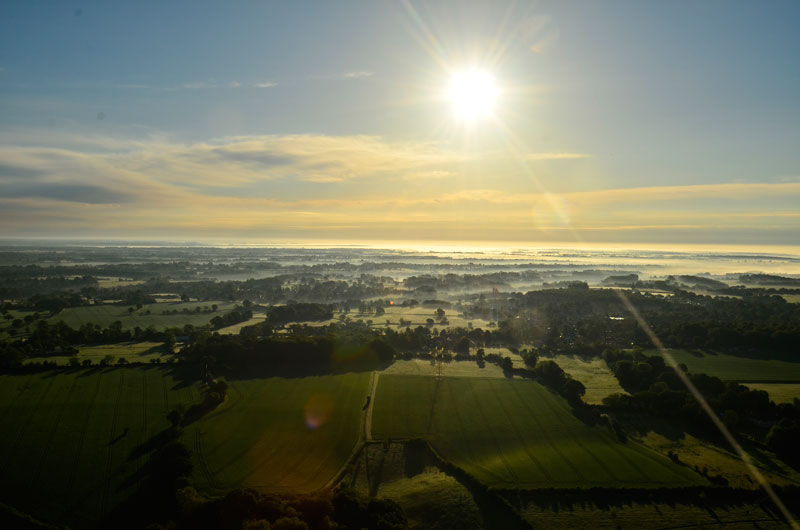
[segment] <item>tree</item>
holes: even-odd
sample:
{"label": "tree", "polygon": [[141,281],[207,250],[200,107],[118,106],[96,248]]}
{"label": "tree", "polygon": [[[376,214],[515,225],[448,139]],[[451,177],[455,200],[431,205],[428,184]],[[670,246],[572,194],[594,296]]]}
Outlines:
{"label": "tree", "polygon": [[113,363],[113,362],[115,358],[113,355],[107,354],[100,361],[100,366],[107,366]]}
{"label": "tree", "polygon": [[438,308],[435,313],[437,318],[440,320],[444,318],[446,313],[445,313],[444,309],[440,308]]}
{"label": "tree", "polygon": [[165,333],[164,340],[164,346],[165,350],[169,353],[174,353],[174,348],[176,344],[176,338],[174,332],[169,331]]}
{"label": "tree", "polygon": [[297,517],[282,517],[274,522],[271,526],[271,530],[308,530],[309,528],[307,524]]}
{"label": "tree", "polygon": [[469,355],[470,342],[468,338],[464,335],[457,343],[454,349],[457,354],[467,356]]}
{"label": "tree", "polygon": [[580,402],[581,398],[585,395],[586,389],[584,385],[580,381],[567,377],[561,389],[561,394],[570,402]]}
{"label": "tree", "polygon": [[177,427],[181,422],[183,418],[182,412],[177,409],[173,409],[167,414],[167,418],[170,423],[173,427]]}

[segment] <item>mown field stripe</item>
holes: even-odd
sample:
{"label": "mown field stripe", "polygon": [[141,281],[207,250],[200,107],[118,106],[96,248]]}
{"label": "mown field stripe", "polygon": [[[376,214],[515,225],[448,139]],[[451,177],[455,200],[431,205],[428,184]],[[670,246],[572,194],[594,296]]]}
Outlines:
{"label": "mown field stripe", "polygon": [[[512,466],[507,460],[505,451],[498,436],[498,429],[490,429],[489,435],[497,451],[497,456],[503,463],[507,470],[508,474],[512,479],[511,483],[518,483],[519,479]],[[473,400],[475,407],[482,420],[482,426],[490,426],[491,424],[488,419],[484,410],[483,401],[477,397],[475,386],[480,383],[471,381],[469,385],[470,389],[466,392]]]}
{"label": "mown field stripe", "polygon": [[[3,411],[1,416],[0,414],[0,425],[4,425],[6,417],[14,406],[22,393],[30,386],[30,382],[33,377],[33,373],[27,377],[27,378],[23,384],[15,388],[15,394],[9,402],[5,403],[2,409]],[[1,382],[5,385],[5,381]]]}
{"label": "mown field stripe", "polygon": [[2,468],[2,472],[0,475],[5,475],[7,469],[10,462],[14,459],[19,445],[37,413],[40,406],[45,397],[50,391],[55,381],[56,377],[51,375],[48,379],[47,385],[43,391],[39,396],[32,410],[25,416],[25,420],[23,425],[17,432],[15,439],[8,452]]}
{"label": "mown field stripe", "polygon": [[113,442],[119,417],[119,410],[124,388],[124,376],[125,370],[119,370],[119,379],[117,395],[114,407],[108,443],[106,463],[104,473],[102,493],[100,507],[100,518],[106,513],[112,476],[113,452],[114,446]]}
{"label": "mown field stripe", "polygon": [[78,472],[81,454],[86,434],[95,403],[100,390],[104,373],[101,372],[96,374],[96,387],[91,399],[87,405],[86,410],[86,414],[82,425],[71,472],[69,477],[65,499],[68,506],[73,497],[75,491],[74,489],[76,477]]}
{"label": "mown field stripe", "polygon": [[[532,454],[528,446],[529,445],[520,431],[511,415],[508,411],[496,388],[493,388],[491,393],[495,398],[500,408],[517,436],[521,446],[530,459],[547,479],[551,481],[556,482],[546,469],[534,454]],[[533,419],[536,423],[539,430],[547,440],[549,444],[561,458],[576,474],[583,481],[583,476],[562,453],[558,447],[550,438],[547,429],[543,429],[541,424],[535,414],[531,414],[531,412],[528,408],[528,417]],[[494,385],[494,382],[489,382],[490,387]],[[519,394],[515,392],[519,399]]]}
{"label": "mown field stripe", "polygon": [[[468,461],[473,462],[478,461],[471,443],[468,441],[470,437],[468,436],[463,419],[457,407],[453,407],[452,414],[456,421],[461,434],[460,438],[468,456]],[[495,477],[501,481],[506,481],[503,477],[496,472],[491,470],[480,464],[471,464],[475,467],[486,473],[487,475]],[[453,397],[451,385],[444,385],[448,390],[449,397],[452,403],[458,403]]]}
{"label": "mown field stripe", "polygon": [[40,475],[46,459],[50,452],[50,448],[52,445],[55,438],[55,435],[61,423],[65,410],[71,403],[71,398],[74,391],[77,386],[77,382],[73,378],[73,382],[69,387],[66,397],[63,399],[55,420],[50,430],[45,443],[43,453],[38,459],[38,462],[35,470],[32,476],[32,484],[34,485],[38,484]]}
{"label": "mown field stripe", "polygon": [[[546,406],[542,403],[544,400],[539,401],[540,408],[535,411],[531,408],[531,404],[521,396],[518,385],[512,385],[512,388],[518,399],[527,410],[529,417],[532,417],[541,431],[545,434],[550,444],[559,455],[574,469],[574,465],[571,462],[563,453],[559,443],[556,443],[549,434],[549,431],[542,426],[542,412],[546,412],[551,418],[561,426],[569,442],[564,442],[564,444],[571,443],[581,450],[587,453],[600,467],[604,471],[613,479],[617,480],[616,474],[609,468],[586,447],[577,436],[573,436],[572,428],[567,424],[563,415],[553,409],[559,405],[553,401],[558,398],[552,397],[546,389],[542,388],[542,391],[548,393],[549,402]],[[577,475],[583,477],[580,473]]]}

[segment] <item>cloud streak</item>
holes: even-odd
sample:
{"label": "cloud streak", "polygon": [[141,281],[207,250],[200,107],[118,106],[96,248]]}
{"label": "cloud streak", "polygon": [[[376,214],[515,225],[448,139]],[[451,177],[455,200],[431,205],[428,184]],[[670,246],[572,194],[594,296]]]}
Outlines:
{"label": "cloud streak", "polygon": [[[499,153],[457,150],[434,142],[397,141],[375,136],[283,135],[245,136],[189,144],[176,142],[154,135],[130,141],[120,138],[87,138],[59,147],[38,144],[32,134],[15,136],[21,143],[0,146],[0,235],[71,235],[187,237],[254,237],[266,234],[284,237],[427,238],[534,240],[614,240],[719,239],[732,243],[744,237],[773,239],[772,243],[792,243],[800,228],[800,182],[731,183],[623,188],[564,193],[535,193],[513,186]],[[523,155],[533,169],[549,162],[559,167],[573,159],[591,158],[580,153],[554,152]],[[487,176],[471,180],[467,172],[477,165]],[[331,192],[342,187],[347,193]]]}

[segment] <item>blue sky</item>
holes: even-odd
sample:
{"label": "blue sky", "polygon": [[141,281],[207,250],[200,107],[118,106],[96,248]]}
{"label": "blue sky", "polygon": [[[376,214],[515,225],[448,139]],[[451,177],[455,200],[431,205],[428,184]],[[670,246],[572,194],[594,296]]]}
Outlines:
{"label": "blue sky", "polygon": [[[795,244],[800,233],[800,5],[796,2],[283,2],[7,2],[0,5],[0,237],[113,237],[183,239],[414,239],[672,243]],[[475,67],[491,73],[501,90],[493,117],[469,125],[456,121],[442,94],[452,73]]]}

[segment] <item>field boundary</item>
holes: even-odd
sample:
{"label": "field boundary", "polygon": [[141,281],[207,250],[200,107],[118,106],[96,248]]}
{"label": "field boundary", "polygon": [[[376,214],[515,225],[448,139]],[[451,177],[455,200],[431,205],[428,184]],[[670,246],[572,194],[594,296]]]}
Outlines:
{"label": "field boundary", "polygon": [[[364,430],[353,448],[351,453],[336,472],[322,487],[318,488],[315,492],[327,490],[337,484],[345,472],[356,459],[368,443],[373,443],[371,436],[371,411],[374,406],[375,396],[377,390],[378,376],[380,375],[373,371],[370,385],[370,403],[367,411],[362,411],[362,415]],[[369,432],[370,440],[366,441],[367,414],[368,410],[370,412],[369,425]]]}

